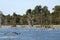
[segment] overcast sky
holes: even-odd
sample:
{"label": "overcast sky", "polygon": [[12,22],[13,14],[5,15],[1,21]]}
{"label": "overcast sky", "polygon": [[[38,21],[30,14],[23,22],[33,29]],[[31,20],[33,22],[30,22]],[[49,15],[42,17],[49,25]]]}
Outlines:
{"label": "overcast sky", "polygon": [[13,12],[17,12],[15,13],[23,15],[24,13],[25,15],[26,10],[30,8],[32,9],[37,5],[45,6],[45,5],[49,7],[47,8],[51,11],[49,12],[52,12],[52,8],[56,5],[60,5],[60,0],[0,0],[0,11],[4,11],[2,12],[6,15],[9,14],[13,14]]}

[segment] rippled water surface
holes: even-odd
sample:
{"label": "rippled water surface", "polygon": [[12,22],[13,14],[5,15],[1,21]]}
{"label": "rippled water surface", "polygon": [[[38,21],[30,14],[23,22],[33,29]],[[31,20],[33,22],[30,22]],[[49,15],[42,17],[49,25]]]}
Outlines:
{"label": "rippled water surface", "polygon": [[30,28],[0,28],[0,40],[60,40],[60,30],[54,30],[42,29]]}

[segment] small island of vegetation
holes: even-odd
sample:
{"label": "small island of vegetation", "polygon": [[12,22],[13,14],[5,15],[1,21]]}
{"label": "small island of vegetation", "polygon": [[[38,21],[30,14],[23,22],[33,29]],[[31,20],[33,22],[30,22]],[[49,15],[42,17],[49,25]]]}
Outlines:
{"label": "small island of vegetation", "polygon": [[47,6],[42,7],[41,5],[37,5],[34,9],[28,9],[26,12],[26,14],[20,15],[15,12],[13,12],[13,15],[7,14],[9,15],[4,15],[2,11],[0,11],[0,12],[2,16],[0,22],[1,20],[1,25],[14,25],[11,27],[16,27],[16,25],[29,25],[29,27],[33,27],[35,25],[41,25],[36,27],[41,27],[50,28],[49,24],[50,25],[60,25],[60,5],[57,5],[52,9],[53,11],[51,14],[50,11],[49,11]]}

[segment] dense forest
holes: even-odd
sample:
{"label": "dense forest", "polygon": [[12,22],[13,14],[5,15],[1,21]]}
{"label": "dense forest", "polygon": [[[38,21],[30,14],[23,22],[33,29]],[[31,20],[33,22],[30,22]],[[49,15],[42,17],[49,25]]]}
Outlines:
{"label": "dense forest", "polygon": [[16,14],[18,13],[13,12],[13,15],[7,14],[9,15],[4,15],[2,11],[0,11],[1,15],[2,15],[1,20],[1,24],[4,25],[60,25],[60,5],[57,5],[52,9],[53,11],[51,14],[50,11],[49,11],[47,6],[42,7],[41,5],[37,5],[34,9],[28,9],[26,12],[26,14],[20,15]]}

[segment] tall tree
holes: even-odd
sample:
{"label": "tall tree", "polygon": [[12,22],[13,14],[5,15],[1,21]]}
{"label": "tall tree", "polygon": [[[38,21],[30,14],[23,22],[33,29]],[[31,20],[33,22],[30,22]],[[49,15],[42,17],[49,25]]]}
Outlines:
{"label": "tall tree", "polygon": [[[12,16],[13,26],[16,27],[16,26],[17,14],[14,12]],[[14,20],[14,21],[13,22],[13,20]]]}
{"label": "tall tree", "polygon": [[60,24],[60,6],[58,5],[57,5],[53,8],[54,12],[53,10],[52,15],[53,21],[52,19],[53,23],[54,24]]}
{"label": "tall tree", "polygon": [[2,20],[2,16],[3,12],[1,10],[0,13],[0,28],[1,26]]}
{"label": "tall tree", "polygon": [[28,24],[31,25],[31,21],[30,23],[31,19],[31,9],[28,9],[26,13],[27,14]]}
{"label": "tall tree", "polygon": [[44,6],[42,9],[43,12],[43,16],[44,24],[48,24],[48,18],[50,17],[50,13],[47,6]]}

